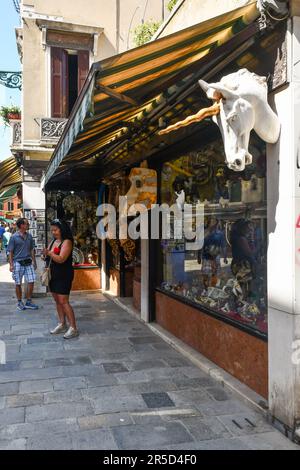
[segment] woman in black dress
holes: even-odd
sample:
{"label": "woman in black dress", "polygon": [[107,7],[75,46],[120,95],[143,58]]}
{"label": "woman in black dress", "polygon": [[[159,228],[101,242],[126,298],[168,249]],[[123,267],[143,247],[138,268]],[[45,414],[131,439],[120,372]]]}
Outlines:
{"label": "woman in black dress", "polygon": [[[69,302],[69,297],[74,275],[72,263],[73,239],[71,229],[67,223],[56,218],[51,224],[51,230],[53,239],[48,248],[45,248],[43,253],[46,259],[46,264],[50,266],[51,274],[51,279],[49,285],[49,289],[55,301],[59,320],[59,324],[50,333],[55,334],[65,333],[63,338],[68,339],[76,337],[79,333],[76,324],[74,312]],[[69,321],[69,328],[67,328],[66,319]]]}

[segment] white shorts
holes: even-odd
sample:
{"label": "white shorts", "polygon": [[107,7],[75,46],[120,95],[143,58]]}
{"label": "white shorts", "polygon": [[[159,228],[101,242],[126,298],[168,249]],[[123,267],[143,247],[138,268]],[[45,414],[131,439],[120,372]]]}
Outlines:
{"label": "white shorts", "polygon": [[12,277],[15,282],[16,285],[21,285],[22,283],[23,277],[25,278],[25,282],[28,283],[34,283],[36,279],[36,276],[34,268],[32,264],[28,266],[21,266],[21,265],[18,261],[14,262],[14,270],[12,274]]}

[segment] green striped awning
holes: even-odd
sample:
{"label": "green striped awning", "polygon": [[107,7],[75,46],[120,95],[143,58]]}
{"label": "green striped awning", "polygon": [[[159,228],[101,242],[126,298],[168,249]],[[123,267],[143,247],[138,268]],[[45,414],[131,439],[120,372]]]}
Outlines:
{"label": "green striped awning", "polygon": [[14,185],[1,192],[0,193],[0,203],[16,195],[19,189],[20,185],[18,184],[16,185]]}
{"label": "green striped awning", "polygon": [[21,184],[22,182],[20,171],[20,169],[18,166],[14,157],[11,157],[5,160],[1,161],[0,162],[0,191],[4,189],[8,188],[17,184]]}
{"label": "green striped awning", "polygon": [[65,168],[87,160],[115,144],[126,135],[128,125],[161,103],[164,91],[175,85],[185,72],[187,76],[190,71],[217,50],[245,29],[260,16],[255,1],[243,7],[139,47],[101,61],[93,65],[86,82],[72,112],[63,134],[53,154],[46,172],[44,183],[49,182],[53,175]]}

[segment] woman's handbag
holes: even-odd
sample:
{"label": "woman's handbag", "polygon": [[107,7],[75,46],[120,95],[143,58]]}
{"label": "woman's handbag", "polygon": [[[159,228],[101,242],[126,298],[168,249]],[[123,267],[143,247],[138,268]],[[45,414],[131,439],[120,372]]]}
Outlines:
{"label": "woman's handbag", "polygon": [[49,267],[45,266],[43,271],[40,276],[40,281],[42,285],[42,286],[46,287],[50,287],[49,286],[51,279],[51,261],[52,261],[51,259],[48,266]]}

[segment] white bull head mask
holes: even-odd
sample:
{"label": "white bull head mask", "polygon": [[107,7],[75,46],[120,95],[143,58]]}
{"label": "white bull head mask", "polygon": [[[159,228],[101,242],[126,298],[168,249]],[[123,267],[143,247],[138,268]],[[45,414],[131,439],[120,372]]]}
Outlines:
{"label": "white bull head mask", "polygon": [[226,163],[231,170],[238,171],[243,171],[247,165],[252,163],[252,156],[249,152],[249,142],[251,130],[254,129],[261,139],[268,143],[276,143],[279,137],[280,131],[280,123],[278,118],[268,103],[268,93],[266,79],[248,71],[247,69],[242,69],[237,72],[223,77],[220,82],[210,84],[202,80],[199,81],[200,86],[206,93],[207,97],[214,101],[213,106],[200,110],[196,115],[190,116],[184,120],[172,125],[160,132],[160,134],[165,134],[184,126],[200,121],[209,116],[213,116],[213,119],[220,129],[223,139],[226,158]]}

